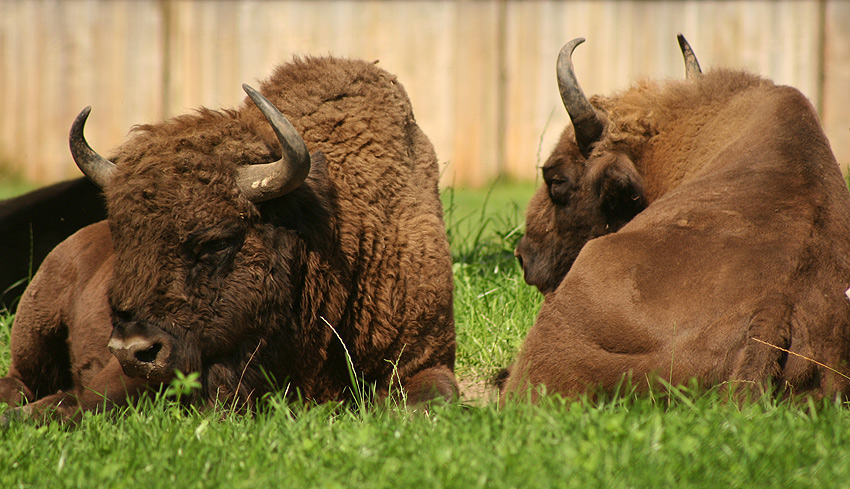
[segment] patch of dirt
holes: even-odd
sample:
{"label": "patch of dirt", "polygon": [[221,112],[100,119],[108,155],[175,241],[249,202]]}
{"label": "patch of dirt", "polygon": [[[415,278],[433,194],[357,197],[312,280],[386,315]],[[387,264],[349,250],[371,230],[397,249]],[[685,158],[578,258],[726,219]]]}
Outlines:
{"label": "patch of dirt", "polygon": [[497,403],[499,391],[497,387],[485,377],[484,379],[458,379],[458,384],[462,402],[471,406],[484,406]]}

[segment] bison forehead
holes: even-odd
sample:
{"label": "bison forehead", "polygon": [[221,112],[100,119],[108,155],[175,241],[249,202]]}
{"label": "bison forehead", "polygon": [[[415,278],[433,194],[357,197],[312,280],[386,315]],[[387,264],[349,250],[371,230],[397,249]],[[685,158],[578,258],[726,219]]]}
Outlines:
{"label": "bison forehead", "polygon": [[181,208],[216,205],[215,203],[229,207],[238,205],[240,193],[230,168],[218,168],[214,165],[194,169],[190,171],[182,171],[174,166],[163,165],[159,167],[149,167],[141,169],[130,168],[117,174],[106,190],[107,202],[111,213],[140,208],[149,211],[165,210],[171,212]]}
{"label": "bison forehead", "polygon": [[280,151],[270,127],[256,117],[250,118],[237,111],[216,111],[201,109],[197,113],[180,116],[158,124],[139,126],[133,129],[130,139],[119,148],[112,159],[118,166],[118,174],[127,179],[170,173],[204,175],[231,174],[237,166],[270,162],[280,157]]}

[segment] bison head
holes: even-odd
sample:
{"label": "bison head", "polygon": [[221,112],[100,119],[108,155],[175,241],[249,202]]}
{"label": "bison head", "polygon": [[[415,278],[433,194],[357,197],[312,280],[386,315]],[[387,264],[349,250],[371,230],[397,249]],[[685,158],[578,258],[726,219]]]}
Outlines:
{"label": "bison head", "polygon": [[[526,219],[526,233],[514,251],[523,268],[526,282],[537,287],[544,294],[555,290],[572,265],[585,243],[592,239],[618,230],[649,205],[642,178],[633,162],[642,156],[633,141],[621,139],[621,134],[612,135],[609,126],[618,121],[609,121],[601,99],[595,99],[593,105],[585,96],[576,78],[571,58],[573,50],[585,40],[578,38],[566,44],[560,52],[557,63],[558,86],[563,102],[572,122],[572,129],[565,130],[552,153],[541,169],[545,185],[538,189],[529,204]],[[679,35],[679,41],[685,60],[687,78],[699,76],[700,67],[684,36]]]}
{"label": "bison head", "polygon": [[[301,184],[323,178],[324,160],[320,153],[310,156],[304,142],[284,116],[264,97],[246,85],[245,90],[264,117],[248,110],[220,112],[205,110],[155,125],[135,128],[135,137],[119,149],[112,162],[92,151],[83,137],[83,127],[90,109],[83,110],[71,130],[72,155],[84,173],[105,190],[116,263],[107,295],[112,309],[113,331],[108,346],[121,363],[126,374],[161,381],[169,379],[175,370],[203,371],[216,364],[231,364],[238,375],[240,364],[270,337],[269,325],[285,326],[275,316],[298,307],[291,271],[298,266],[293,257],[304,253],[299,227],[329,220],[316,214],[326,207],[317,183]],[[227,384],[224,379],[207,380]]]}
{"label": "bison head", "polygon": [[537,287],[544,295],[556,289],[587,241],[619,229],[646,206],[641,180],[629,158],[622,153],[608,152],[586,158],[582,155],[576,142],[570,137],[562,136],[554,151],[542,168],[544,186],[538,189],[529,204],[526,217],[526,232],[514,252],[523,268],[526,282]]}

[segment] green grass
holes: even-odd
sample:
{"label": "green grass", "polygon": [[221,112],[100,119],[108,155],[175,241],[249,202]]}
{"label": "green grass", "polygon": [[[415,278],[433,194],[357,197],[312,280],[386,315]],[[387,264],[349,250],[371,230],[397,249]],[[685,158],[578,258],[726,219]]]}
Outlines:
{"label": "green grass", "polygon": [[482,381],[509,364],[532,322],[542,297],[535,289],[525,284],[513,250],[522,235],[525,207],[535,188],[531,183],[516,184],[498,182],[486,188],[469,190],[445,189],[442,194],[447,231],[453,255],[453,269],[455,280],[455,310],[458,340],[458,376],[469,381]]}
{"label": "green grass", "polygon": [[[839,403],[807,401],[791,404],[765,399],[743,405],[727,401],[719,393],[674,389],[671,394],[593,402],[550,398],[538,405],[435,405],[428,413],[384,405],[362,410],[333,405],[306,407],[273,396],[254,417],[235,415],[222,410],[200,412],[182,408],[162,397],[145,400],[119,414],[87,414],[78,427],[16,423],[0,431],[0,487],[62,487],[229,488],[290,487],[367,488],[430,487],[484,488],[691,487],[850,487],[850,409]],[[529,328],[542,299],[534,289],[525,285],[511,251],[522,229],[523,209],[534,186],[494,185],[486,205],[488,190],[443,192],[454,258],[458,358],[457,373],[463,383],[483,379],[509,363]],[[0,317],[0,372],[7,370],[10,316]]]}
{"label": "green grass", "polygon": [[0,167],[0,200],[11,198],[19,195],[36,188],[36,186],[17,176],[8,173]]}
{"label": "green grass", "polygon": [[390,408],[356,411],[329,404],[308,409],[273,398],[267,407],[253,417],[172,410],[159,400],[117,416],[87,415],[77,428],[18,424],[0,433],[0,483],[5,487],[94,487],[199,488],[314,487],[347,488],[450,487],[464,488],[715,487],[846,487],[850,470],[850,433],[846,407],[825,403],[803,408],[763,401],[738,408],[710,395],[689,397],[685,390],[682,399],[668,404],[631,399],[616,403],[591,404],[549,399],[538,406],[512,405],[500,410],[491,406],[466,410],[456,405],[437,406],[427,414]]}

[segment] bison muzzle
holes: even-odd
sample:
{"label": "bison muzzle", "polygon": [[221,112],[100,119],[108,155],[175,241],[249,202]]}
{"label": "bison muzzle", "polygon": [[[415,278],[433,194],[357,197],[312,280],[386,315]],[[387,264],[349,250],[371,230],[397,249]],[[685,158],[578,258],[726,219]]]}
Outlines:
{"label": "bison muzzle", "polygon": [[162,329],[153,325],[137,322],[127,322],[115,317],[113,321],[113,329],[108,344],[109,351],[118,359],[125,374],[131,377],[141,377],[153,381],[168,381],[173,375],[174,371],[178,369],[178,365],[175,360],[179,355],[177,339]]}

